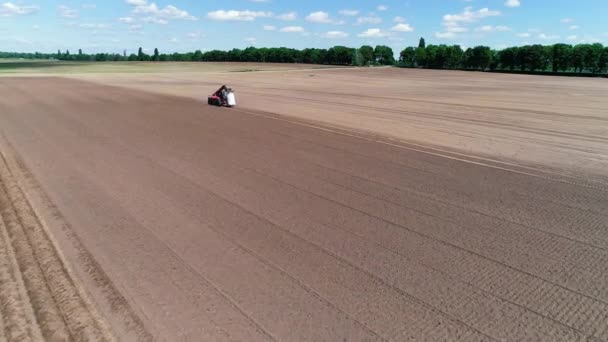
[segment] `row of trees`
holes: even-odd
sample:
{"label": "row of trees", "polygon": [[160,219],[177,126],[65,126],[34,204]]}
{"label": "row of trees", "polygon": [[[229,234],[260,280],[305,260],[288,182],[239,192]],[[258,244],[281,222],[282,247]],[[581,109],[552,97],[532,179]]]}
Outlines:
{"label": "row of trees", "polygon": [[261,48],[249,47],[245,49],[234,49],[227,51],[216,50],[204,52],[199,50],[187,53],[160,54],[157,48],[151,55],[144,53],[143,49],[139,48],[137,54],[108,54],[104,53],[86,54],[80,50],[73,55],[68,51],[59,51],[55,54],[31,53],[12,53],[0,52],[0,58],[51,59],[74,61],[207,61],[298,63],[363,66],[368,65],[392,65],[396,63],[401,66],[426,68],[447,69],[500,70],[520,71],[585,72],[597,74],[606,72],[608,68],[608,48],[600,44],[581,44],[577,45],[557,44],[548,46],[538,45],[530,45],[508,48],[498,51],[486,46],[478,46],[464,50],[458,45],[427,45],[422,37],[417,47],[409,47],[401,51],[398,63],[394,58],[393,50],[389,46],[379,45],[375,47],[365,45],[356,49],[338,45],[328,49],[319,49],[313,48],[300,50],[282,47],[278,48]]}
{"label": "row of trees", "polygon": [[458,45],[426,45],[425,40],[421,39],[418,47],[409,47],[401,51],[399,62],[404,67],[419,67],[439,69],[466,69],[489,70],[529,71],[560,72],[586,72],[596,74],[608,72],[608,48],[599,43],[593,44],[581,44],[573,46],[566,44],[556,44],[547,46],[539,45],[529,45],[518,47],[511,47],[498,51],[485,46],[479,46],[464,50]]}
{"label": "row of trees", "polygon": [[55,54],[29,53],[6,53],[0,52],[0,58],[51,59],[74,61],[202,61],[258,62],[291,63],[328,64],[335,65],[367,65],[372,64],[393,65],[395,62],[393,50],[389,47],[380,45],[375,47],[367,46],[356,49],[343,46],[337,46],[327,49],[318,49],[314,48],[300,50],[282,47],[278,48],[261,48],[249,47],[245,49],[234,49],[227,51],[216,50],[204,52],[197,50],[193,52],[185,53],[161,54],[158,49],[154,49],[153,55],[145,54],[140,46],[137,54],[107,54],[101,53],[88,55],[79,50],[77,54],[72,54],[68,51],[59,51]]}

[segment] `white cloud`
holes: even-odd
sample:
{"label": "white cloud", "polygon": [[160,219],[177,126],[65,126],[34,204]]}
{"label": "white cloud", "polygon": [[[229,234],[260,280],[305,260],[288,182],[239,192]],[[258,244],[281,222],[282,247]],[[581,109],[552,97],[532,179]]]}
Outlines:
{"label": "white cloud", "polygon": [[249,0],[247,1],[258,3],[266,3],[271,1],[269,0]]}
{"label": "white cloud", "polygon": [[168,5],[164,8],[160,8],[154,3],[145,3],[142,5],[138,5],[134,8],[133,12],[137,14],[144,14],[167,20],[174,19],[191,20],[195,20],[197,19],[186,11],[178,8],[172,5]]}
{"label": "white cloud", "polygon": [[456,14],[447,14],[443,16],[443,22],[447,27],[451,23],[469,23],[474,22],[480,19],[493,16],[498,16],[502,13],[499,11],[490,10],[487,8],[483,8],[474,12],[471,7],[466,7],[462,13]]}
{"label": "white cloud", "polygon": [[579,26],[577,25],[571,25],[569,28],[569,30],[578,30],[579,28]]}
{"label": "white cloud", "polygon": [[382,20],[380,17],[374,16],[366,16],[364,17],[359,17],[357,20],[356,24],[360,25],[363,24],[378,24],[382,22]]}
{"label": "white cloud", "polygon": [[40,28],[40,26],[38,25],[33,25],[32,28],[34,30],[39,30]]}
{"label": "white cloud", "polygon": [[566,38],[566,39],[570,41],[573,41],[577,39],[578,38],[577,35],[571,35]]}
{"label": "white cloud", "polygon": [[178,39],[174,37],[172,39],[171,37],[168,41],[171,43],[178,43]]}
{"label": "white cloud", "polygon": [[287,21],[293,21],[297,19],[297,13],[295,12],[289,12],[287,13],[281,14],[276,16],[276,19]]}
{"label": "white cloud", "polygon": [[384,5],[379,5],[375,8],[379,11],[384,11],[388,10],[388,7]]}
{"label": "white cloud", "polygon": [[258,18],[264,18],[273,16],[271,12],[257,11],[251,11],[247,10],[243,11],[231,10],[226,11],[224,10],[219,10],[217,11],[210,12],[206,15],[209,19],[219,21],[252,21]]}
{"label": "white cloud", "polygon": [[322,34],[320,35],[324,38],[333,39],[346,38],[350,35],[349,34],[342,31],[330,31]]}
{"label": "white cloud", "polygon": [[332,22],[327,12],[319,11],[318,12],[314,12],[309,14],[306,18],[307,21],[319,23],[330,23]]}
{"label": "white cloud", "polygon": [[475,29],[476,32],[492,32],[496,31],[503,32],[510,31],[510,28],[506,26],[497,26],[485,25]]}
{"label": "white cloud", "polygon": [[10,2],[6,2],[0,5],[0,16],[26,15],[35,13],[39,10],[38,6],[29,5],[25,5],[15,4]]}
{"label": "white cloud", "polygon": [[508,7],[519,7],[521,5],[520,0],[506,0],[505,2],[505,6]]}
{"label": "white cloud", "polygon": [[245,39],[246,42],[250,44],[255,44],[257,40],[255,37],[249,37]]}
{"label": "white cloud", "polygon": [[385,32],[378,28],[371,28],[359,34],[358,37],[369,38],[379,38],[386,37],[390,35],[389,33]]}
{"label": "white cloud", "polygon": [[[487,17],[497,16],[501,15],[500,11],[489,10],[488,8],[484,8],[474,11],[472,7],[466,7],[462,13],[454,14],[447,14],[443,16],[442,25],[446,28],[444,32],[438,32],[434,34],[438,38],[445,38],[450,39],[456,37],[457,33],[469,32],[469,30],[466,25]],[[493,27],[488,26],[480,28],[477,31],[493,30]]]}
{"label": "white cloud", "polygon": [[558,35],[548,35],[544,33],[540,33],[538,36],[539,39],[546,40],[555,40],[560,38],[560,36]]}
{"label": "white cloud", "polygon": [[97,5],[96,4],[86,3],[84,4],[83,4],[80,6],[84,9],[96,9],[97,7]]}
{"label": "white cloud", "polygon": [[529,33],[520,33],[516,35],[519,37],[522,38],[528,38],[532,35]]}
{"label": "white cloud", "polygon": [[151,16],[149,17],[142,18],[142,20],[143,22],[154,23],[162,25],[164,25],[168,24],[168,20],[161,18]]}
{"label": "white cloud", "polygon": [[401,23],[406,21],[405,20],[403,17],[399,16],[396,17],[392,20],[397,23]]}
{"label": "white cloud", "polygon": [[129,24],[135,22],[135,19],[132,17],[122,17],[118,19],[120,22]]}
{"label": "white cloud", "polygon": [[[178,8],[172,5],[168,5],[163,8],[159,8],[155,3],[150,3],[146,0],[124,0],[128,4],[134,6],[131,13],[145,16],[140,21],[154,23],[163,25],[168,23],[171,20],[197,20],[197,18],[191,15],[186,11]],[[135,21],[135,19],[131,20],[126,18],[132,18],[130,17],[124,17],[118,20],[120,20],[126,23],[131,23]]]}
{"label": "white cloud", "polygon": [[357,10],[353,10],[343,9],[345,10],[340,10],[339,13],[340,14],[344,16],[357,16],[360,12]]}
{"label": "white cloud", "polygon": [[276,29],[276,27],[272,25],[264,25],[263,28],[265,31],[275,31]]}
{"label": "white cloud", "polygon": [[408,24],[404,23],[399,23],[391,28],[392,31],[401,32],[411,32],[415,29]]}
{"label": "white cloud", "polygon": [[455,38],[456,34],[453,32],[436,32],[435,35],[436,38],[445,39],[450,39]]}
{"label": "white cloud", "polygon": [[87,23],[77,25],[81,28],[88,29],[104,29],[110,27],[106,24],[100,23],[97,24]]}
{"label": "white cloud", "polygon": [[319,11],[316,12],[310,13],[306,18],[307,21],[315,23],[332,24],[342,24],[345,22],[341,21],[332,20],[327,12]]}
{"label": "white cloud", "polygon": [[300,33],[304,32],[304,28],[300,26],[286,26],[288,27],[284,27],[279,30],[280,32],[293,33]]}
{"label": "white cloud", "polygon": [[59,15],[65,18],[76,18],[79,16],[79,12],[76,10],[64,5],[61,5],[57,6],[57,11]]}
{"label": "white cloud", "polygon": [[562,23],[570,23],[574,21],[572,18],[564,18],[559,21]]}
{"label": "white cloud", "polygon": [[146,4],[147,2],[147,0],[126,0],[126,3],[133,6],[141,6]]}
{"label": "white cloud", "polygon": [[469,31],[469,29],[465,27],[455,26],[450,26],[448,27],[447,27],[445,32],[452,33],[464,33]]}

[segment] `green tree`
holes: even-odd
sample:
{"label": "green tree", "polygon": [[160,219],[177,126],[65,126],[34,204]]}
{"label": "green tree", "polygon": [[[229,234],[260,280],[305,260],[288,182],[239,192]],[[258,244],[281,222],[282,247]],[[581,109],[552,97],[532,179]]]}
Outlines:
{"label": "green tree", "polygon": [[551,54],[552,53],[552,72],[564,71],[568,70],[571,65],[572,53],[572,46],[565,44],[556,44],[552,46]]}
{"label": "green tree", "polygon": [[492,49],[491,52],[491,58],[489,68],[492,71],[494,71],[498,69],[499,68],[498,51]]}
{"label": "green tree", "polygon": [[360,49],[353,49],[353,65],[356,66],[362,66],[365,64]]}
{"label": "green tree", "polygon": [[353,49],[343,46],[336,46],[329,49],[327,53],[327,61],[329,64],[344,65],[352,65],[353,63],[352,56],[353,58]]}
{"label": "green tree", "polygon": [[518,48],[516,47],[510,47],[498,52],[497,59],[498,59],[500,68],[505,69],[514,70],[518,64],[517,62]]}
{"label": "green tree", "polygon": [[528,70],[533,71],[540,70],[544,69],[547,65],[546,50],[542,45],[530,45],[524,46],[519,49],[518,59],[522,70]]}
{"label": "green tree", "polygon": [[586,57],[589,53],[590,45],[586,44],[579,44],[574,47],[572,52],[571,65],[575,71],[581,73],[585,69],[586,61]]}
{"label": "green tree", "polygon": [[400,52],[400,62],[403,66],[410,67],[414,67],[416,64],[416,50],[412,47],[407,47],[407,48]]}
{"label": "green tree", "polygon": [[419,41],[418,49],[419,48],[426,48],[426,43],[424,38],[422,36]]}
{"label": "green tree", "polygon": [[462,61],[464,56],[464,52],[460,45],[454,45],[446,48],[445,64],[447,68],[454,69],[460,68],[462,65]]}
{"label": "green tree", "polygon": [[193,55],[192,57],[192,61],[202,61],[203,59],[203,54],[201,50],[196,50]]}
{"label": "green tree", "polygon": [[[253,62],[260,62],[260,54],[258,49],[254,47],[248,47],[242,51],[242,58],[244,61]],[[196,59],[197,53],[195,50],[195,57]],[[200,52],[200,50],[197,50],[198,51]],[[200,57],[199,59],[196,60],[200,60]]]}
{"label": "green tree", "polygon": [[608,71],[608,47],[604,47],[602,51],[602,53],[600,57],[598,66],[599,70],[599,72],[604,73],[607,71]]}
{"label": "green tree", "polygon": [[393,65],[395,62],[393,49],[389,47],[384,45],[379,45],[375,47],[374,51],[374,55],[377,63],[381,64],[382,65]]}
{"label": "green tree", "polygon": [[420,47],[415,50],[415,58],[416,66],[421,67],[425,67],[426,65],[426,49],[424,48]]}
{"label": "green tree", "polygon": [[138,59],[139,61],[143,61],[144,60],[144,56],[142,47],[139,47],[138,52]]}
{"label": "green tree", "polygon": [[599,73],[600,70],[599,65],[603,50],[603,45],[599,43],[589,45],[584,56],[584,64],[586,69],[594,74]]}
{"label": "green tree", "polygon": [[364,66],[374,61],[374,49],[373,47],[368,45],[363,45],[359,50],[362,56]]}
{"label": "green tree", "polygon": [[546,71],[551,69],[552,71],[553,63],[553,47],[551,46],[543,46],[543,53],[541,66],[541,70]]}
{"label": "green tree", "polygon": [[440,46],[432,45],[428,45],[425,49],[425,66],[429,68],[434,68],[439,69],[443,67],[443,55],[442,57],[443,52]]}
{"label": "green tree", "polygon": [[477,47],[467,49],[465,53],[465,67],[484,70],[490,67],[492,60],[492,51],[489,47],[485,46],[475,46]]}
{"label": "green tree", "polygon": [[154,61],[158,61],[159,59],[159,52],[157,48],[154,49],[154,54],[152,60]]}

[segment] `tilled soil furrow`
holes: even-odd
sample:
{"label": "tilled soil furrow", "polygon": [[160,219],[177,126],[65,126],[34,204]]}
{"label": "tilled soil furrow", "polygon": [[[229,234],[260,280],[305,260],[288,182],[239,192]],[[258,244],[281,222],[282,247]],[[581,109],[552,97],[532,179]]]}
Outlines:
{"label": "tilled soil furrow", "polygon": [[[601,185],[607,144],[602,83],[591,80],[556,82],[540,78],[368,69],[342,73],[328,72],[305,78],[295,74],[224,74],[191,82],[168,75],[142,76],[141,88],[153,89],[156,81],[180,97],[196,93],[193,100],[57,78],[0,81],[0,123],[3,132],[70,223],[70,227],[118,288],[155,338],[170,340],[405,340],[608,341],[608,240],[606,236],[608,193]],[[7,180],[0,190],[8,192],[8,209],[1,207],[7,231],[20,229],[28,248],[43,248],[32,255],[42,267],[61,273],[61,269],[38,261],[49,256],[33,230],[47,227],[63,258],[76,266],[74,270],[120,335],[120,315],[108,307],[106,296],[89,281],[63,233],[53,225],[19,172],[14,174],[22,191]],[[239,90],[239,108],[212,108],[200,102],[200,91],[211,84],[216,76]],[[59,314],[81,305],[67,292],[53,289],[66,284],[43,278]],[[583,93],[580,98],[552,95],[552,91]],[[74,323],[66,316],[65,331],[74,338]],[[319,91],[332,84],[341,85],[335,93]],[[540,91],[531,95],[519,87]],[[404,82],[402,74],[414,77]]]}
{"label": "tilled soil furrow", "polygon": [[23,275],[24,282],[35,314],[40,326],[42,334],[45,339],[52,339],[60,341],[67,341],[70,337],[66,326],[48,287],[41,268],[29,243],[23,227],[21,226],[3,186],[0,189],[2,193],[0,197],[0,212],[7,228],[8,234],[11,239],[11,243],[15,252],[20,271]]}
{"label": "tilled soil furrow", "polygon": [[41,337],[38,325],[32,311],[27,309],[30,305],[18,268],[17,262],[15,258],[3,220],[0,217],[0,322],[1,320],[0,332],[5,339],[12,341],[32,341],[39,340]]}
{"label": "tilled soil furrow", "polygon": [[[601,303],[590,301],[590,303],[585,303],[582,305],[587,306],[584,311],[594,311],[596,316],[606,312],[606,308],[602,307]],[[541,300],[537,303],[533,303],[532,306],[538,308],[542,312],[546,314],[548,319],[555,316],[555,310],[550,310],[553,312],[546,312],[548,311],[542,308],[547,304],[551,303],[551,296],[542,296],[546,300],[543,304]],[[562,321],[569,325],[576,326],[581,329],[586,331],[591,334],[593,334],[596,328],[592,327],[585,327],[589,322],[576,322],[571,319],[566,319]],[[236,179],[246,179],[251,177],[249,176],[242,175],[240,176],[232,176]],[[518,305],[522,305],[522,307],[528,307],[531,303],[516,301],[522,304],[516,304]],[[247,157],[241,156],[241,162],[252,162]],[[265,182],[262,178],[255,183],[262,186]],[[554,293],[551,295],[562,297],[569,291],[564,290],[564,293],[561,295]],[[227,171],[228,167],[224,165],[218,165],[217,167]],[[528,286],[515,286],[511,289],[516,289],[520,288],[524,289]],[[267,160],[263,161],[264,157],[258,160],[260,160],[262,164],[271,162]],[[233,172],[226,172],[224,171],[223,176],[227,177]],[[276,186],[272,186],[268,183],[265,188],[271,188],[276,189]],[[502,283],[498,283],[491,286],[485,288],[490,289]],[[180,163],[175,160],[171,165],[177,165]],[[268,204],[269,207],[276,207],[276,204]],[[306,179],[308,177],[298,177],[302,180]],[[579,297],[577,301],[583,300],[585,302],[582,297]],[[596,332],[601,335],[605,332]],[[571,297],[572,293],[567,295],[567,297]],[[214,157],[211,155],[207,155],[207,157]],[[457,275],[457,272],[451,272],[456,275]],[[291,165],[286,168],[291,169]],[[567,302],[573,303],[575,302],[569,301],[565,301]],[[324,189],[330,189],[325,186]],[[474,269],[476,266],[470,266]],[[284,165],[283,170],[286,171]],[[278,191],[275,195],[279,195]],[[206,176],[207,179],[211,176]],[[526,281],[531,281],[531,278]],[[254,159],[259,157],[255,156]],[[260,176],[264,176],[261,173]],[[267,212],[265,215],[269,215]],[[547,287],[550,284],[546,284]],[[572,310],[568,311],[572,313]]]}
{"label": "tilled soil furrow", "polygon": [[[504,229],[512,229],[508,226],[498,225],[499,230],[495,228],[496,222],[489,221],[482,216],[478,216],[476,220],[479,220],[481,224],[479,229],[475,226],[469,227],[465,226],[461,227],[461,233],[470,230],[475,230],[476,232],[470,236],[486,236],[478,233],[479,230],[484,231],[491,230],[496,234],[495,237],[507,237],[511,240],[518,240],[521,234],[527,233],[524,229],[523,233],[520,226],[517,233],[518,234],[510,234],[509,230]],[[235,160],[239,160],[242,162],[254,163],[256,159],[259,160],[266,160],[261,164],[269,165],[273,163],[273,158],[259,152],[267,149],[261,147],[265,144],[258,143],[259,148],[252,154],[236,157]],[[443,217],[449,218],[451,215],[453,220],[459,221],[463,220],[463,225],[467,220],[471,221],[470,215],[463,215],[462,210],[458,215],[455,210],[447,211],[444,203],[437,209],[439,211],[430,217],[434,220]],[[534,257],[543,259],[539,267],[544,267],[546,261],[556,262],[559,259],[563,258],[563,256],[555,256],[555,259],[547,258],[547,255],[542,253],[542,249],[540,252],[536,249],[532,248],[527,250],[531,253],[540,255]],[[305,171],[306,175],[311,175],[316,173],[309,170],[309,166],[308,164],[294,166],[288,165],[288,168],[300,171]],[[410,216],[414,217],[425,213],[421,212],[412,212],[411,208],[401,206],[397,211],[402,211],[406,210],[411,212]],[[520,245],[526,246],[525,241],[514,242],[509,248],[513,248],[518,250],[524,248]],[[539,241],[534,241],[536,246],[543,245],[542,241],[550,237],[550,236],[537,233],[541,235]],[[414,200],[419,203],[420,199],[409,198],[399,199],[399,201],[403,203],[411,203]],[[281,155],[283,151],[274,149],[268,153],[275,156]],[[598,263],[594,262],[585,264],[582,269],[587,268],[591,269]],[[500,241],[501,250],[504,243],[509,241],[503,241],[497,240],[487,242],[496,244]],[[601,272],[595,275],[590,274],[585,277],[587,278],[594,277],[596,278],[602,274],[604,274]],[[436,206],[428,202],[422,204],[428,208],[432,208]],[[345,197],[350,199],[354,196],[364,195],[367,196],[367,194],[353,194]],[[425,193],[414,192],[415,196],[424,197]],[[512,255],[514,251],[505,251],[502,255]],[[570,272],[576,272],[580,274],[580,270],[577,268],[573,268]],[[351,190],[345,188],[339,190],[343,192],[347,192]],[[445,221],[443,224],[451,224],[456,222]],[[529,262],[524,265],[524,269],[529,268]],[[277,165],[278,170],[285,167],[283,166]],[[604,283],[597,279],[595,281],[601,284]],[[181,153],[178,151],[173,151],[172,154]],[[229,149],[227,149],[226,154],[230,154]],[[300,177],[301,181],[307,177]],[[332,187],[338,184],[331,184]],[[386,189],[382,191],[386,194]],[[566,265],[571,264],[568,261]],[[349,185],[352,187],[357,185]],[[454,211],[454,213],[450,213],[450,211]],[[398,215],[402,215],[401,213],[397,213]],[[219,145],[214,148],[219,148]],[[601,265],[596,266],[601,268]],[[236,146],[239,143],[235,143]],[[569,261],[572,258],[568,258]],[[593,261],[593,258],[589,260]],[[323,187],[324,189],[328,187]],[[491,253],[496,253],[496,251]]]}
{"label": "tilled soil furrow", "polygon": [[[14,251],[19,269],[22,276],[43,338],[50,341],[106,341],[111,339],[108,334],[94,316],[71,278],[51,240],[40,223],[24,195],[14,179],[3,157],[0,160],[0,212]],[[23,329],[32,329],[33,324],[32,320],[24,325]]]}
{"label": "tilled soil furrow", "polygon": [[[249,164],[254,163],[254,159],[259,159],[263,164],[268,163],[272,164],[272,158],[268,158],[266,155],[262,156],[258,153],[259,151],[258,149],[255,153],[250,156],[234,156],[234,160],[238,160],[242,163],[246,163]],[[543,309],[544,304],[537,302],[532,305],[533,307],[539,310],[539,311],[548,315],[547,317],[553,317],[554,314]],[[591,333],[594,327],[586,328],[580,324],[583,322],[574,322],[570,319],[566,319],[567,324],[571,324]],[[293,168],[301,171],[305,171],[305,175],[310,175],[310,170],[308,170],[307,165],[298,165]],[[221,155],[221,151],[216,155],[215,153],[207,155],[207,158],[215,159],[219,159]],[[600,307],[597,307],[596,312],[602,312],[601,303],[593,303],[588,310],[591,310],[591,308],[600,305]],[[179,156],[182,152],[177,150],[167,153],[175,156]],[[519,301],[515,301],[514,304],[525,306],[530,305],[525,302]],[[321,188],[335,193],[337,190],[330,190],[331,187],[325,186]],[[229,145],[230,146],[234,145],[235,147],[243,143],[239,141]],[[257,142],[256,146],[260,147],[266,145],[262,142]],[[230,140],[239,140],[243,138],[240,136],[238,137],[234,137]],[[222,153],[231,154],[230,149],[228,149]],[[401,199],[400,202],[406,202],[412,199]],[[303,181],[308,177],[304,176],[305,177],[293,176],[298,177]],[[162,149],[157,151],[163,154],[167,152]],[[125,146],[121,146],[119,149],[130,148],[130,147]],[[489,227],[492,228],[492,223],[488,222]],[[215,145],[214,148],[217,149],[221,146]],[[438,214],[446,215],[446,212],[442,212]],[[226,168],[226,166],[217,166],[220,168]],[[268,188],[273,188],[273,185],[268,185]],[[350,198],[354,196],[350,195],[345,198]],[[142,136],[145,135],[145,131],[142,132]],[[133,149],[132,152],[137,153],[135,149]],[[291,164],[287,168],[292,169]],[[501,232],[497,232],[499,237],[501,234]],[[341,191],[348,191],[348,189],[344,189]],[[240,178],[247,178],[245,175]],[[275,158],[278,153],[274,153]],[[281,166],[276,166],[280,169],[281,169]],[[107,141],[106,137],[103,141]],[[282,154],[281,151],[279,151],[279,154]],[[175,163],[179,162],[176,159]],[[581,298],[579,295],[579,302]],[[564,292],[568,292],[566,289]],[[390,216],[395,216],[393,215],[387,215]],[[182,146],[185,148],[187,146]],[[254,142],[252,139],[252,143]],[[283,165],[283,169],[285,168]],[[464,232],[464,226],[463,229]]]}

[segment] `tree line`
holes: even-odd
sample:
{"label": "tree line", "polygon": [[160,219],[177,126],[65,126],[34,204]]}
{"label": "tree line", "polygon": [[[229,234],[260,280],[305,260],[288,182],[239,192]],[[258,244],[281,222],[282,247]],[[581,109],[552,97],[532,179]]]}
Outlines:
{"label": "tree line", "polygon": [[464,50],[458,45],[427,45],[422,37],[417,47],[409,47],[401,51],[398,65],[406,67],[414,67],[440,69],[471,69],[476,70],[536,72],[567,72],[600,74],[608,72],[608,48],[599,43],[571,45],[562,43],[551,45],[529,45],[517,47],[511,47],[501,50],[494,50],[486,46],[478,46]]}
{"label": "tree line", "polygon": [[393,65],[395,61],[393,51],[390,47],[380,45],[376,47],[366,46],[356,49],[338,45],[328,49],[309,48],[301,50],[283,47],[275,48],[260,48],[250,47],[243,49],[234,49],[227,51],[215,50],[203,52],[199,49],[193,52],[164,54],[155,48],[153,54],[146,54],[140,46],[136,54],[109,54],[105,53],[87,54],[80,50],[74,54],[68,50],[64,51],[58,50],[56,54],[34,53],[18,53],[0,52],[0,58],[49,59],[69,61],[156,61],[160,62],[169,61],[208,62],[257,62],[280,63],[301,63],[339,65],[366,65],[370,64]]}
{"label": "tree line", "polygon": [[193,52],[164,54],[154,49],[152,54],[146,54],[140,46],[137,53],[127,55],[126,51],[121,54],[98,53],[94,54],[87,54],[80,50],[76,53],[72,53],[68,50],[55,53],[22,53],[0,52],[0,58],[49,59],[72,61],[154,61],[158,62],[173,61],[196,62],[242,62],[297,63],[364,66],[369,65],[395,65],[405,67],[427,68],[530,72],[569,72],[599,74],[608,72],[608,48],[599,43],[571,45],[567,44],[541,45],[529,45],[496,50],[486,46],[476,46],[465,50],[458,45],[426,45],[425,38],[421,38],[417,47],[408,47],[400,52],[399,59],[395,60],[393,51],[389,46],[379,45],[374,47],[366,45],[354,49],[344,46],[335,46],[328,49],[307,48],[301,50],[283,47],[275,48],[262,48],[250,47],[243,49],[234,49],[227,51],[215,50],[203,52],[199,49]]}

